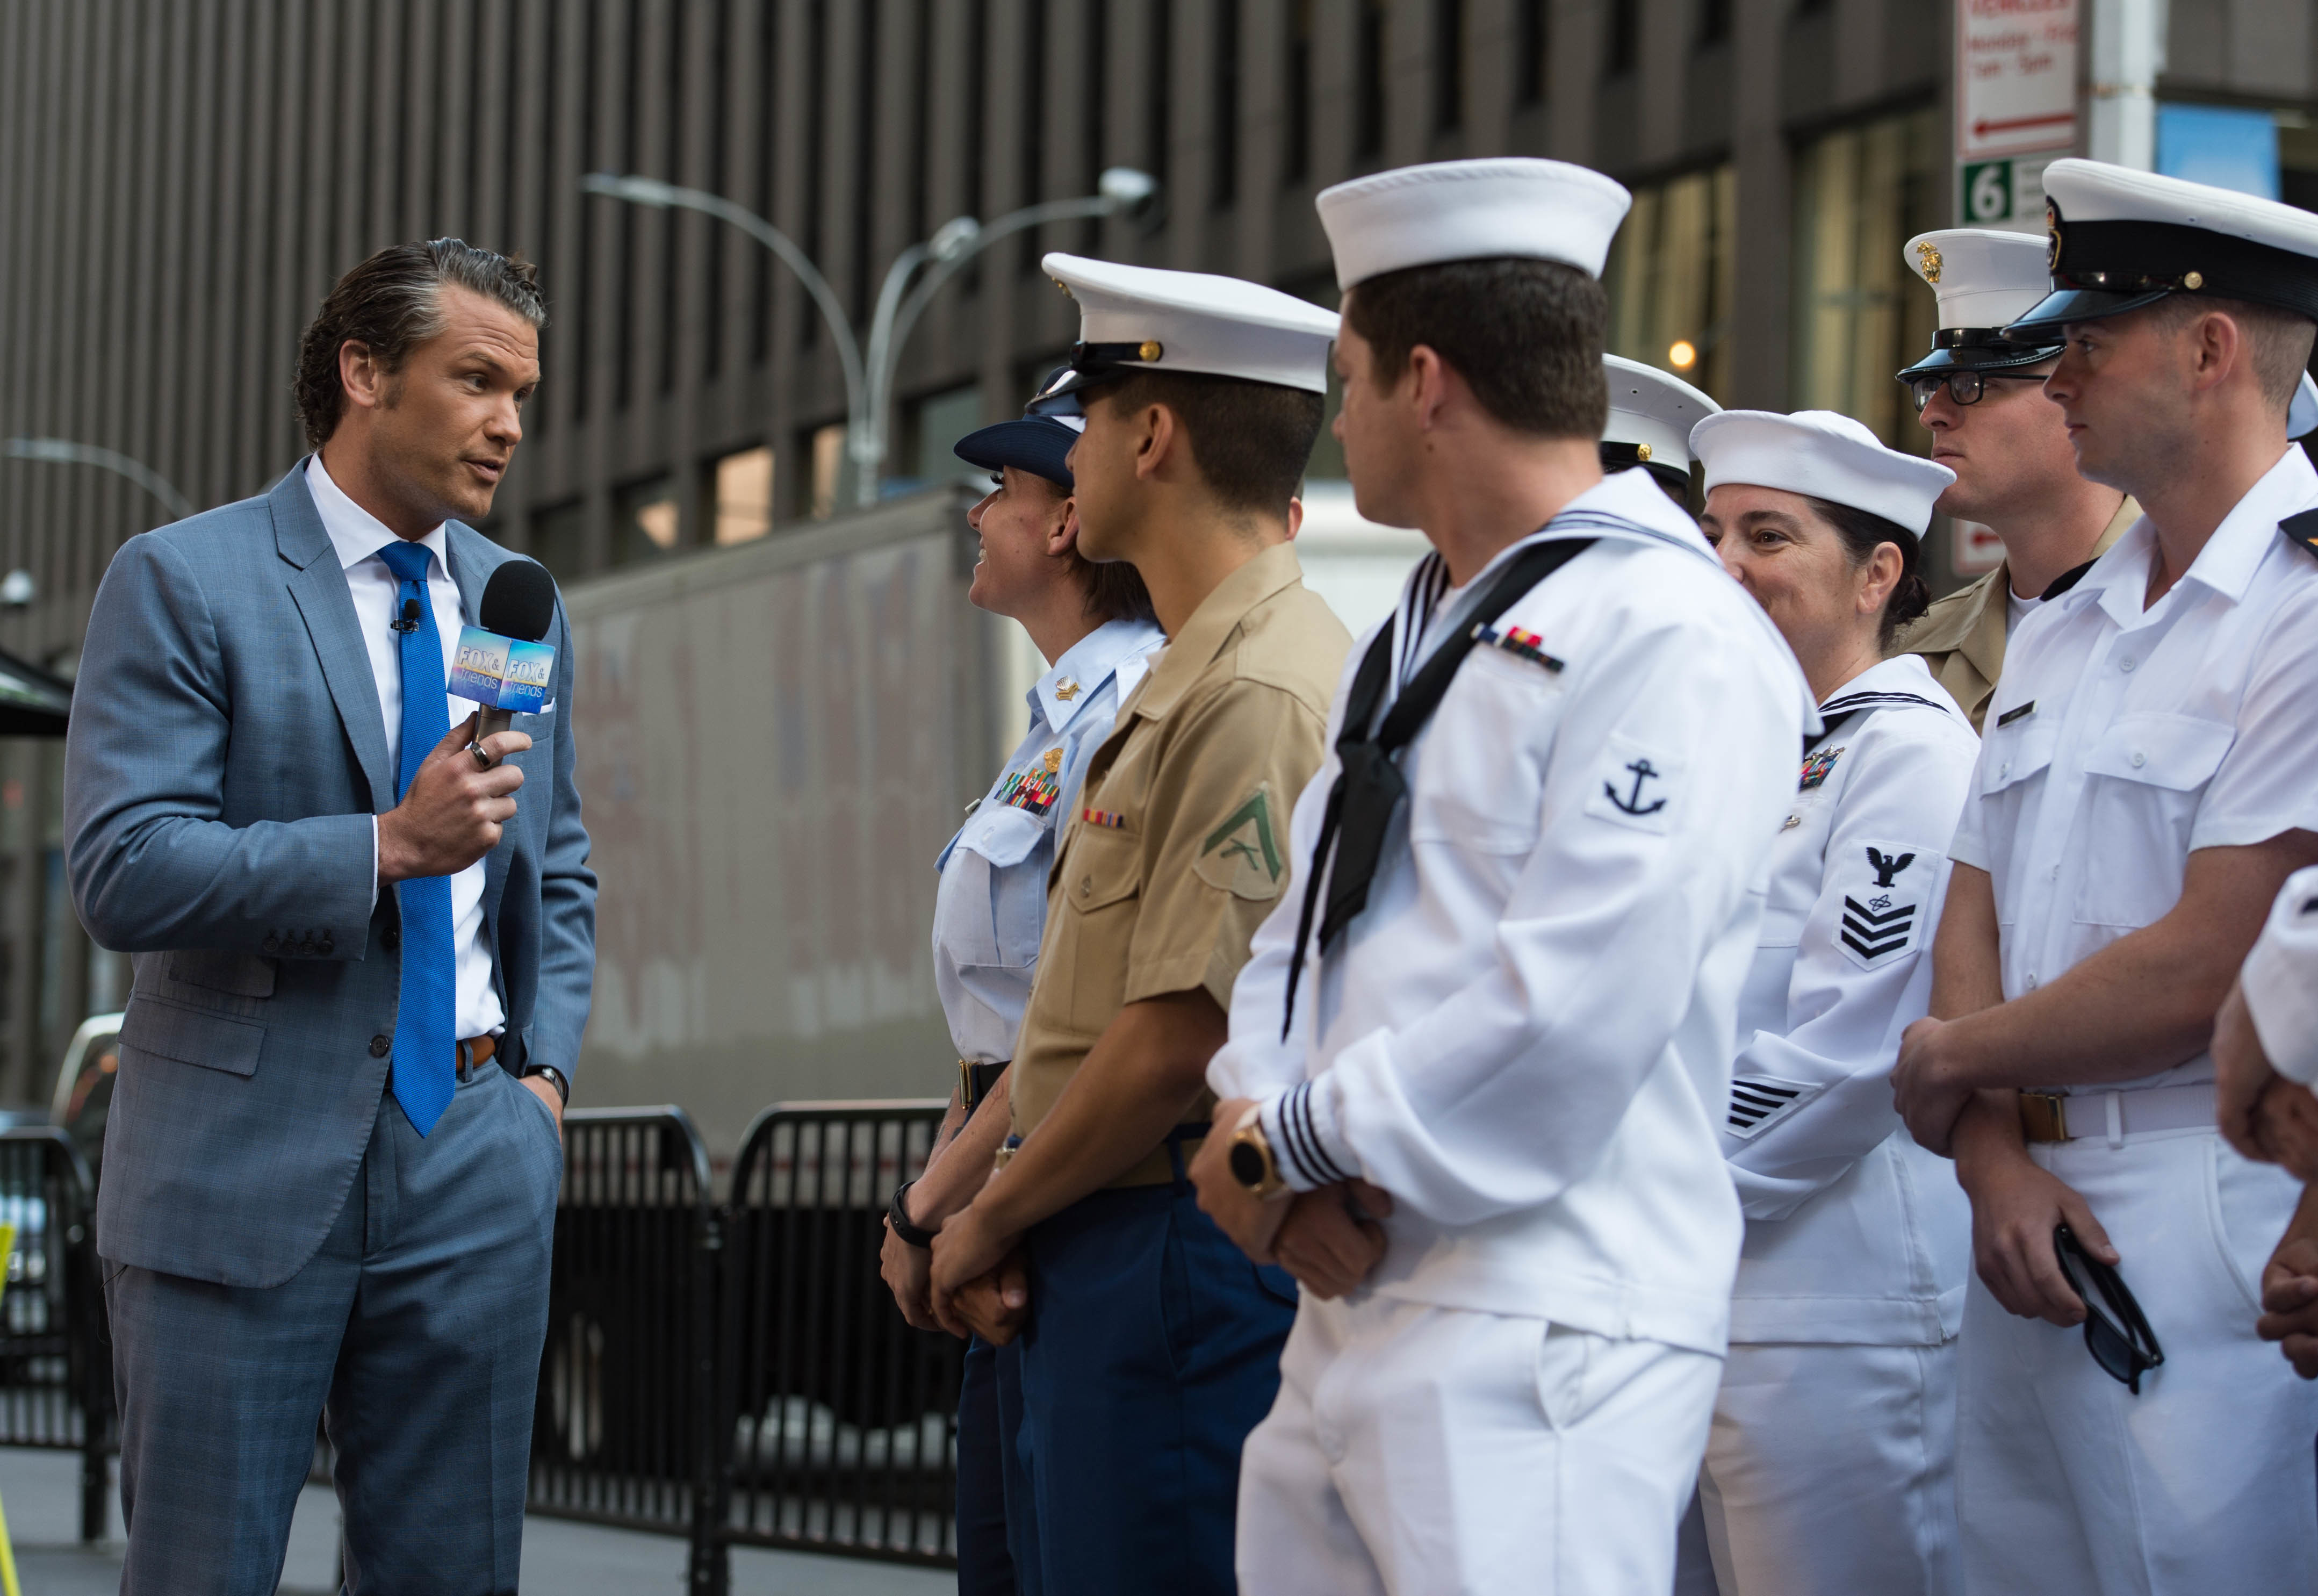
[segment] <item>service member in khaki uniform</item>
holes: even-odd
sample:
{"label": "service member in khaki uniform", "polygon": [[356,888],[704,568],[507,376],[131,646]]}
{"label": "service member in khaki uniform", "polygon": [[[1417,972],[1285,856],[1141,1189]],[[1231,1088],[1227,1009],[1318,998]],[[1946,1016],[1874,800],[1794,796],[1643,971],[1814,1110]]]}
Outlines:
{"label": "service member in khaki uniform", "polygon": [[1921,422],[1933,435],[1931,458],[1957,475],[1936,506],[1943,513],[1987,525],[2005,545],[2006,559],[1995,571],[1938,601],[1899,636],[1895,651],[1919,654],[1979,731],[2000,672],[2008,636],[2017,623],[2110,546],[2141,516],[2139,505],[2117,491],[2080,477],[2060,410],[2041,388],[2062,352],[2057,328],[2036,343],[2008,338],[2003,329],[2041,300],[2049,290],[2044,239],[1983,230],[1948,230],[1918,236],[1905,248],[1906,261],[1937,293],[1939,327],[1932,350],[1897,376],[1910,387]]}
{"label": "service member in khaki uniform", "polygon": [[1030,1488],[1027,1522],[1009,1521],[1020,1586],[1025,1592],[1231,1592],[1233,1516],[1241,1444],[1271,1403],[1297,1289],[1284,1270],[1253,1265],[1199,1209],[1185,1168],[1214,1105],[1203,1079],[1254,929],[1289,887],[1286,827],[1291,805],[1322,762],[1328,703],[1351,639],[1333,613],[1303,586],[1290,538],[1290,503],[1321,420],[1334,314],[1253,284],[1052,256],[1046,267],[1080,302],[1084,325],[1067,379],[1083,399],[1087,428],[1071,456],[1085,554],[1129,560],[1144,577],[1170,642],[1094,756],[1060,843],[1036,976],[1012,1064],[1012,1137],[991,1181],[934,1239],[936,1311],[995,1341],[1020,1334],[1023,1416],[1016,1445]]}

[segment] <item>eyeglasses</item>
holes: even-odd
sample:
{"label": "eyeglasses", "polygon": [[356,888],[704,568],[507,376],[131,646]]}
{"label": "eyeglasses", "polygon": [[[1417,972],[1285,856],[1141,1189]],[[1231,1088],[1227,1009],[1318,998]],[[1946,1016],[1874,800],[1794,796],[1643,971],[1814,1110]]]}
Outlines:
{"label": "eyeglasses", "polygon": [[1975,370],[1953,370],[1946,373],[1917,376],[1908,382],[1916,410],[1919,414],[1944,385],[1953,403],[1966,407],[1977,403],[1984,397],[1987,382],[1997,381],[2043,383],[2046,378],[2044,373],[1985,372]]}
{"label": "eyeglasses", "polygon": [[2114,1269],[2087,1253],[2065,1224],[2055,1228],[2054,1238],[2057,1258],[2063,1276],[2086,1306],[2085,1339],[2092,1357],[2103,1370],[2138,1395],[2141,1374],[2163,1365],[2163,1351],[2133,1295]]}

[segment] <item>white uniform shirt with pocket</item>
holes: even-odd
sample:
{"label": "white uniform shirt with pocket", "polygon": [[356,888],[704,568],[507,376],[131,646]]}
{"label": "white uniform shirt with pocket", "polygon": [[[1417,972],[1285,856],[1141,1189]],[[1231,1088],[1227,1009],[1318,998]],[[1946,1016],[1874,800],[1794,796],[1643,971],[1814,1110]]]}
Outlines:
{"label": "white uniform shirt with pocket", "polygon": [[1738,1049],[1722,1147],[1748,1222],[1733,1303],[1732,1341],[1934,1346],[1957,1333],[1970,1259],[1970,1211],[1950,1164],[1917,1146],[1898,1120],[1888,1083],[1903,1029],[1928,1009],[1932,943],[1950,872],[1946,851],[1969,786],[1978,744],[1968,721],[1918,655],[1904,654],[1878,663],[1834,692],[1820,709],[1828,729],[1805,752],[1791,810],[1775,843],[1764,924],[1738,1011]]}
{"label": "white uniform shirt with pocket", "polygon": [[[1739,989],[1756,943],[1772,839],[1786,811],[1809,697],[1786,645],[1644,471],[1615,475],[1575,500],[1538,536],[1599,539],[1507,609],[1463,662],[1434,714],[1400,758],[1409,793],[1388,830],[1366,908],[1325,955],[1308,951],[1289,1036],[1282,1041],[1283,996],[1322,813],[1341,764],[1333,751],[1297,803],[1290,829],[1294,881],[1259,931],[1233,994],[1229,1040],[1208,1070],[1215,1092],[1263,1102],[1268,1128],[1293,1114],[1274,1149],[1309,1136],[1326,1159],[1390,1191],[1389,1249],[1370,1283],[1379,1295],[1448,1308],[1541,1317],[1577,1330],[1721,1353],[1742,1223],[1719,1151]],[[1427,645],[1395,651],[1399,682],[1464,618],[1441,598],[1438,564],[1428,558],[1412,576],[1390,627]]]}
{"label": "white uniform shirt with pocket", "polygon": [[[2293,829],[2318,829],[2318,558],[2280,533],[2281,520],[2318,505],[2318,473],[2295,446],[2242,498],[2173,588],[2143,609],[2156,537],[2144,517],[2066,593],[2044,603],[2015,633],[1986,722],[1981,752],[1952,855],[1990,874],[2000,929],[2003,993],[2010,1000],[2051,980],[2113,942],[2162,917],[2179,900],[2188,854],[2203,847],[2254,845]],[[2211,1081],[2211,1056],[2205,1054],[2140,1080],[2080,1086],[2077,1091],[2126,1090]]]}
{"label": "white uniform shirt with pocket", "polygon": [[988,792],[972,807],[966,823],[940,853],[932,946],[938,994],[959,1059],[984,1065],[1011,1060],[1029,992],[1042,934],[1055,837],[1079,789],[1087,760],[1110,734],[1120,705],[1147,672],[1150,654],[1165,641],[1155,623],[1116,619],[1099,627],[1065,652],[1029,692],[1029,727]]}

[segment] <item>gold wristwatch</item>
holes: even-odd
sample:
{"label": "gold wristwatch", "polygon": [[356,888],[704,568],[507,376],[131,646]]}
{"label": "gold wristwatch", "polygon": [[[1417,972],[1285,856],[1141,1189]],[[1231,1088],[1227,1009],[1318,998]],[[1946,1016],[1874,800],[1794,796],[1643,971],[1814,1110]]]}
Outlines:
{"label": "gold wristwatch", "polygon": [[1251,1106],[1244,1114],[1233,1134],[1227,1152],[1228,1168],[1235,1179],[1255,1196],[1265,1201],[1289,1190],[1262,1128],[1260,1106]]}

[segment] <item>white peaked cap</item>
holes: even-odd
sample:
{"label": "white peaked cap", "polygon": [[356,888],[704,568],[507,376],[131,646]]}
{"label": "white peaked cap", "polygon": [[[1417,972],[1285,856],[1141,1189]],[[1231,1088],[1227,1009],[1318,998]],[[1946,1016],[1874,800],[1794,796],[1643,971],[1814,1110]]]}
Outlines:
{"label": "white peaked cap", "polygon": [[2080,158],[2054,159],[2044,171],[2042,184],[2065,224],[2117,221],[2166,224],[2196,229],[2308,257],[2318,257],[2318,214],[2284,203],[2172,176]]}
{"label": "white peaked cap", "polygon": [[2300,379],[2296,392],[2290,402],[2287,423],[2287,437],[2291,439],[2298,439],[2318,429],[2318,385],[2305,369]]}
{"label": "white peaked cap", "polygon": [[1702,419],[1720,413],[1721,406],[1697,388],[1655,367],[1610,354],[1603,357],[1609,397],[1609,414],[1602,442],[1634,445],[1648,451],[1643,459],[1687,472],[1693,461],[1689,436]]}
{"label": "white peaked cap", "polygon": [[1929,525],[1936,499],[1956,478],[1947,467],[1886,447],[1858,420],[1828,410],[1806,410],[1787,414],[1754,410],[1726,410],[1701,420],[1691,435],[1691,448],[1703,465],[1706,490],[1729,482],[1780,490],[1844,504],[1885,518],[1921,538]]}
{"label": "white peaked cap", "polygon": [[1338,314],[1269,287],[1233,277],[1137,266],[1051,252],[1043,257],[1042,267],[1077,301],[1081,313],[1081,345],[1073,360],[1076,381],[1065,379],[1063,388],[1123,370],[1153,370],[1212,374],[1321,392],[1327,389],[1329,348],[1338,329]]}
{"label": "white peaked cap", "polygon": [[1565,162],[1532,158],[1494,158],[1404,167],[1334,185],[1317,195],[1316,205],[1334,253],[1339,287],[1348,289],[1369,278],[1408,267],[1470,259],[1520,257],[1561,262],[1599,277],[1613,238],[1632,202],[1627,189],[1600,173]]}
{"label": "white peaked cap", "polygon": [[2032,235],[1988,230],[1957,229],[1927,232],[1909,240],[1903,252],[1907,265],[1934,288],[1937,301],[1937,326],[1942,329],[1998,329],[2020,317],[2046,296],[2050,289],[2046,240]]}

